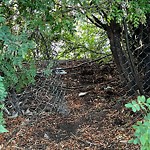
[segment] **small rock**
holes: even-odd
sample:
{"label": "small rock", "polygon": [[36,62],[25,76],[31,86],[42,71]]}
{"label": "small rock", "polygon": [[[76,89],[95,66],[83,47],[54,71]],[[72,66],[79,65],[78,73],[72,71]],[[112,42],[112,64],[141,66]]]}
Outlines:
{"label": "small rock", "polygon": [[67,72],[61,68],[56,68],[55,70],[55,74],[58,75],[62,75],[67,74]]}
{"label": "small rock", "polygon": [[80,92],[79,95],[79,97],[85,96],[88,92]]}

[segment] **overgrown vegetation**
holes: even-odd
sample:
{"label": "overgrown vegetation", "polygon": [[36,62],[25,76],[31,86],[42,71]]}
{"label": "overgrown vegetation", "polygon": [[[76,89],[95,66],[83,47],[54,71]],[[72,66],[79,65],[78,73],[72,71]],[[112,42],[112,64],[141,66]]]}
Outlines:
{"label": "overgrown vegetation", "polygon": [[[96,27],[92,24],[86,19],[84,19],[82,23],[82,20],[77,20],[76,25],[76,30],[73,35],[70,33],[69,32],[64,34],[63,37],[63,44],[62,42],[61,50],[58,54],[58,58],[63,59],[78,59],[87,58],[93,59],[105,56],[111,54],[109,43],[106,33],[104,30],[101,30]],[[109,59],[107,60],[107,56],[105,60],[106,61],[110,61],[109,60]]]}
{"label": "overgrown vegetation", "polygon": [[3,79],[0,75],[0,133],[7,132],[7,130],[5,128],[5,121],[3,117],[4,101],[4,100],[6,96],[7,92],[6,94],[5,88],[3,83]]}
{"label": "overgrown vegetation", "polygon": [[150,133],[149,134],[150,130],[150,98],[146,99],[145,96],[138,96],[137,100],[133,100],[132,102],[125,105],[127,108],[131,108],[133,112],[136,112],[141,111],[141,112],[144,117],[143,121],[138,121],[136,125],[133,125],[134,130],[135,128],[135,132],[134,134],[135,138],[129,141],[129,143],[139,144],[141,148],[141,150],[149,150],[150,146],[150,135],[149,137]]}

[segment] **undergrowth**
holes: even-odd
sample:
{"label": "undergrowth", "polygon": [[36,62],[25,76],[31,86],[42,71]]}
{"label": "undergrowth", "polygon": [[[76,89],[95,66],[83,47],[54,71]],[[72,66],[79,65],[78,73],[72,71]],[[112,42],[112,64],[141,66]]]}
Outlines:
{"label": "undergrowth", "polygon": [[139,121],[134,125],[133,126],[134,130],[135,130],[134,134],[134,138],[128,141],[130,142],[128,143],[139,144],[141,148],[141,150],[149,150],[150,148],[150,98],[147,98],[146,100],[145,96],[138,96],[137,100],[133,100],[132,102],[125,105],[127,108],[131,108],[133,112],[136,112],[141,111],[144,117],[145,118],[141,121]]}
{"label": "undergrowth", "polygon": [[8,132],[7,131],[5,128],[5,121],[3,117],[3,110],[4,106],[3,102],[7,94],[5,90],[3,82],[3,79],[0,75],[0,133]]}

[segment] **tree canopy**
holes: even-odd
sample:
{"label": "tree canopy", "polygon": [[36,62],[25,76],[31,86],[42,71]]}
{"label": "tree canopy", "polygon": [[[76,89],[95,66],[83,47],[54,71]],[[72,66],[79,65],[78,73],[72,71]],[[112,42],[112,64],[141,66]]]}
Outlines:
{"label": "tree canopy", "polygon": [[[27,80],[34,81],[32,79],[35,75],[34,67],[33,63],[37,56],[43,59],[50,59],[55,55],[53,49],[53,43],[57,43],[62,42],[62,49],[69,50],[59,55],[64,57],[63,54],[66,56],[71,57],[71,51],[74,57],[79,58],[84,54],[90,57],[94,57],[104,53],[109,53],[109,46],[105,46],[110,44],[110,48],[119,70],[122,71],[122,70],[118,55],[122,55],[122,49],[120,44],[120,38],[123,27],[123,21],[125,20],[128,24],[130,28],[138,29],[141,24],[146,25],[148,21],[147,18],[150,12],[150,4],[148,0],[138,0],[136,1],[132,0],[128,1],[122,0],[111,0],[107,1],[89,0],[90,1],[82,0],[61,0],[63,1],[55,0],[50,1],[48,0],[41,0],[37,1],[29,0],[3,0],[0,5],[0,32],[1,64],[1,75],[5,74],[7,77],[5,80],[7,86],[14,86],[19,83],[19,88],[24,81],[24,85],[28,84]],[[24,61],[28,61],[33,64],[24,69],[23,64]],[[27,71],[29,69],[32,71]],[[18,81],[21,80],[21,83]],[[19,72],[19,74],[15,72]]]}

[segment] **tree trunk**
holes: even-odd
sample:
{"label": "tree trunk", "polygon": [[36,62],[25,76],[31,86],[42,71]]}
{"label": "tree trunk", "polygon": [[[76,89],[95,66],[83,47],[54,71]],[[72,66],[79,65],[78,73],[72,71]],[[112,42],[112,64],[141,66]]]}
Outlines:
{"label": "tree trunk", "polygon": [[118,24],[114,21],[112,21],[109,26],[107,26],[106,30],[108,37],[110,41],[110,46],[113,56],[114,60],[116,64],[121,77],[121,80],[123,80],[123,83],[128,86],[129,93],[127,94],[134,95],[132,94],[137,94],[137,88],[134,76],[134,74],[131,67],[132,67],[128,58],[126,55],[127,54],[123,51],[121,43],[122,37],[121,38],[122,29],[119,24]]}

